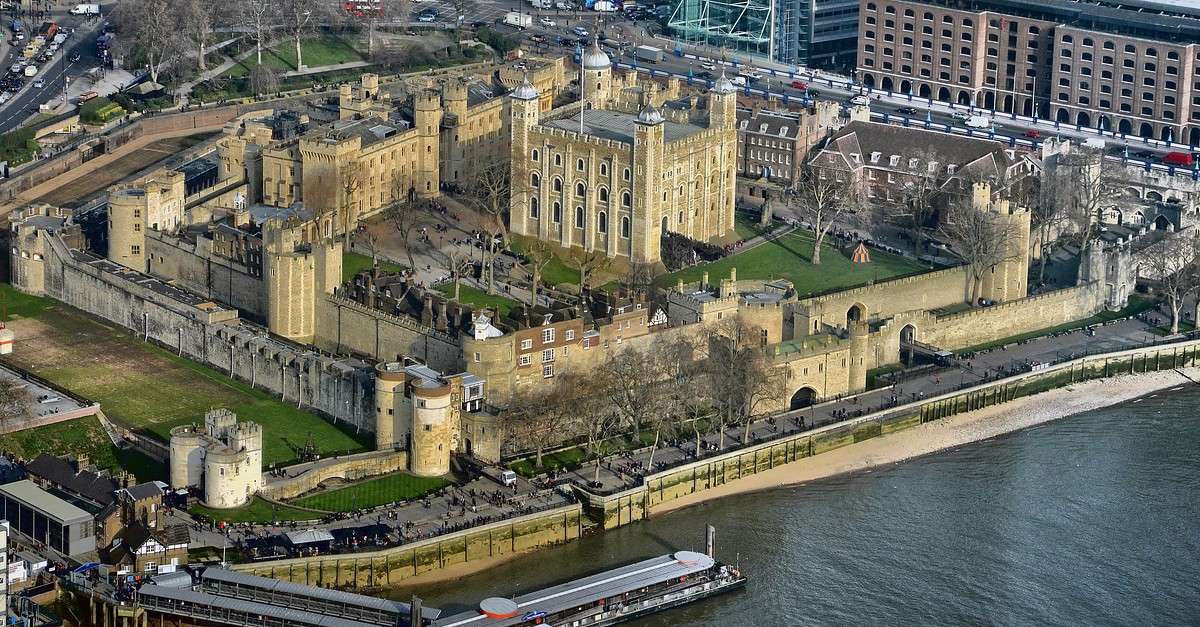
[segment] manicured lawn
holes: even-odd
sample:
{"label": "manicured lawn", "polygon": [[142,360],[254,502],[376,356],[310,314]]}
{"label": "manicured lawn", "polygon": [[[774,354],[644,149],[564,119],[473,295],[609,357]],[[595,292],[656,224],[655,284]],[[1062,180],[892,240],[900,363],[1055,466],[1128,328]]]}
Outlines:
{"label": "manicured lawn", "polygon": [[[283,465],[297,461],[298,454],[310,437],[322,455],[362,451],[371,448],[370,438],[343,429],[314,414],[305,412],[217,371],[147,343],[127,331],[52,301],[22,302],[22,310],[34,315],[9,322],[18,337],[15,352],[3,358],[100,404],[106,415],[113,420],[167,442],[172,426],[202,422],[207,410],[226,406],[243,419],[258,422],[264,429],[264,466]],[[12,293],[6,284],[0,294]]]}
{"label": "manicured lawn", "polygon": [[256,496],[249,504],[240,508],[226,509],[213,509],[197,504],[190,507],[188,511],[194,515],[218,522],[223,521],[230,523],[250,522],[268,523],[274,521],[297,521],[314,520],[322,518],[324,514],[274,504]]}
{"label": "manicured lawn", "polygon": [[532,456],[509,463],[509,468],[523,476],[530,477],[553,470],[570,470],[578,467],[589,458],[583,447],[575,447],[567,449],[544,454],[542,460],[544,465],[539,469],[535,466],[536,456]]}
{"label": "manicured lawn", "polygon": [[[761,234],[765,231],[769,231],[771,227],[764,229],[758,225],[759,215],[757,212],[739,211],[735,215],[735,225],[734,229],[739,240],[747,240]],[[780,222],[772,222],[772,226],[779,226]]]}
{"label": "manicured lawn", "polygon": [[[501,318],[505,318],[513,308],[521,305],[517,301],[500,295],[490,295],[484,290],[460,283],[459,290],[459,301],[477,308],[486,307],[496,310]],[[449,296],[454,294],[454,283],[448,283],[436,289]]]}
{"label": "manicured lawn", "polygon": [[[578,285],[579,279],[579,271],[568,266],[556,254],[552,259],[542,270],[542,281],[554,285],[566,283]],[[514,251],[524,254],[534,239],[512,234],[511,239],[511,247]]]}
{"label": "manicured lawn", "polygon": [[111,471],[125,470],[135,475],[139,481],[167,480],[167,467],[135,450],[120,450],[113,446],[100,424],[98,417],[90,416],[0,436],[0,451],[27,459],[31,459],[41,453],[63,456],[86,455],[90,461],[100,467]]}
{"label": "manicured lawn", "polygon": [[404,473],[395,473],[344,487],[318,493],[293,501],[293,504],[303,507],[333,512],[350,511],[398,502],[414,500],[449,485],[449,481],[436,477],[418,477]]}
{"label": "manicured lawn", "polygon": [[1117,311],[1103,311],[1093,316],[1079,320],[976,345],[957,350],[955,354],[971,353],[1056,333],[1084,328],[1091,325],[1130,317],[1153,308],[1156,304],[1154,300],[1143,296],[1132,295],[1125,307]]}
{"label": "manicured lawn", "polygon": [[[357,49],[355,41],[332,35],[324,35],[319,37],[301,41],[304,65],[311,68],[366,60],[364,53]],[[274,47],[263,51],[262,63],[281,73],[298,69],[294,42],[288,40],[280,43]],[[248,76],[257,63],[257,56],[253,54],[231,68],[225,75],[232,78]]]}
{"label": "manicured lawn", "polygon": [[[355,275],[364,270],[370,269],[373,265],[373,259],[368,256],[351,252],[345,252],[343,255],[343,283],[349,282]],[[403,271],[404,267],[386,260],[380,260],[379,265],[381,272],[388,273],[399,273]]]}
{"label": "manicured lawn", "polygon": [[826,243],[822,249],[822,262],[819,266],[810,263],[814,240],[811,232],[799,230],[780,238],[711,263],[703,264],[661,276],[655,282],[661,286],[674,285],[678,277],[690,283],[700,280],[704,272],[709,272],[709,281],[715,284],[729,276],[731,268],[738,268],[738,278],[764,280],[783,278],[792,281],[800,297],[858,286],[899,276],[917,273],[929,269],[918,262],[877,250],[870,250],[871,262],[864,264],[853,264],[847,254]]}

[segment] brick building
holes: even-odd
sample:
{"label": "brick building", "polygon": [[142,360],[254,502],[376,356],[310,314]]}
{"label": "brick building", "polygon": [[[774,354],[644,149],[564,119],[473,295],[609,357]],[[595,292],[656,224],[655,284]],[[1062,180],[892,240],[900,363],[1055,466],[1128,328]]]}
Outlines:
{"label": "brick building", "polygon": [[937,100],[1050,119],[1134,135],[1200,145],[1200,8],[1139,0],[1117,6],[1106,2],[1074,2],[1066,0],[961,3],[946,1],[862,0],[859,21],[858,77],[864,85]]}

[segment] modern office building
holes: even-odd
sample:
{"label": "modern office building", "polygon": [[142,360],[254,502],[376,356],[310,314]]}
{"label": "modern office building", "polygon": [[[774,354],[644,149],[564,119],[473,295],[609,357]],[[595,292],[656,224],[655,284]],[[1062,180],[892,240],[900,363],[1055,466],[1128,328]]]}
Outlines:
{"label": "modern office building", "polygon": [[987,109],[1029,115],[1139,136],[1200,145],[1200,6],[1143,0],[1123,2],[1077,2],[1070,0],[975,0],[961,3],[950,0],[862,0],[859,21],[858,77],[864,85]]}
{"label": "modern office building", "polygon": [[668,21],[672,32],[682,42],[726,49],[732,54],[744,53],[784,63],[849,71],[853,66],[857,46],[859,1],[855,0],[680,0]]}
{"label": "modern office building", "polygon": [[73,556],[88,553],[96,549],[93,515],[66,501],[40,488],[28,479],[0,486],[0,514],[7,518],[13,530],[64,555]]}

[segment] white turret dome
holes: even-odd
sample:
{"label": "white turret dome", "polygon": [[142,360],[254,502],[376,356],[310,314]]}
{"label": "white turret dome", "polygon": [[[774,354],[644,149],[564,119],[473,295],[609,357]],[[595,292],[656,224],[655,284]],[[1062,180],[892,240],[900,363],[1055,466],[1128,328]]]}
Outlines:
{"label": "white turret dome", "polygon": [[512,93],[510,97],[520,100],[534,100],[538,98],[539,94],[536,88],[530,83],[527,72],[523,81]]}
{"label": "white turret dome", "polygon": [[637,120],[638,122],[651,125],[660,123],[664,121],[664,118],[661,112],[657,108],[650,106],[641,110],[638,115]]}
{"label": "white turret dome", "polygon": [[727,94],[736,92],[736,87],[726,76],[723,69],[722,73],[715,83],[711,91],[720,94]]}
{"label": "white turret dome", "polygon": [[599,46],[598,41],[594,41],[591,46],[583,51],[581,62],[583,70],[604,70],[611,68],[611,62],[608,56]]}

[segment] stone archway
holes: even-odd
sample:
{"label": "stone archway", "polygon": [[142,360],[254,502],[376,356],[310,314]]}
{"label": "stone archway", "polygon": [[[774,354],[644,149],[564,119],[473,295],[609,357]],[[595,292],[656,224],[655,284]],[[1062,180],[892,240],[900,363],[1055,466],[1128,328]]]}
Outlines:
{"label": "stone archway", "polygon": [[1132,124],[1128,119],[1123,119],[1119,121],[1118,128],[1118,132],[1121,134],[1128,135],[1132,133]]}
{"label": "stone archway", "polygon": [[921,84],[918,91],[918,97],[928,99],[932,97],[932,94],[930,86],[926,84]]}
{"label": "stone archway", "polygon": [[1060,108],[1057,112],[1056,117],[1056,121],[1060,123],[1069,123],[1070,119],[1070,114],[1068,110],[1064,108]]}
{"label": "stone archway", "polygon": [[846,328],[849,329],[852,323],[860,321],[865,321],[867,317],[867,308],[861,303],[855,303],[846,311]]}
{"label": "stone archway", "polygon": [[893,91],[894,86],[893,81],[891,77],[884,77],[881,81],[880,87],[884,90],[889,92]]}
{"label": "stone archway", "polygon": [[911,347],[906,351],[904,349],[904,344],[910,344],[917,340],[918,331],[916,326],[910,323],[905,325],[900,331],[898,335],[899,340],[898,344],[898,348],[902,361],[909,366],[913,365],[913,351]]}
{"label": "stone archway", "polygon": [[1153,125],[1147,122],[1141,124],[1139,132],[1139,136],[1144,138],[1154,139],[1154,132]]}
{"label": "stone archway", "polygon": [[1200,146],[1200,127],[1192,127],[1189,132],[1189,145],[1194,146]]}
{"label": "stone archway", "polygon": [[967,90],[961,90],[958,94],[957,103],[960,105],[969,106],[972,102],[971,93]]}
{"label": "stone archway", "polygon": [[1169,219],[1162,215],[1160,215],[1155,218],[1154,222],[1154,226],[1155,230],[1163,231],[1165,232],[1170,230],[1173,226]]}
{"label": "stone archway", "polygon": [[994,92],[989,91],[984,94],[984,102],[983,107],[986,109],[995,109],[995,96]]}
{"label": "stone archway", "polygon": [[866,72],[862,77],[862,84],[869,89],[873,89],[875,85],[875,81],[874,76]]}
{"label": "stone archway", "polygon": [[951,93],[949,89],[945,87],[941,87],[938,92],[937,100],[944,102],[950,102],[951,98]]}
{"label": "stone archway", "polygon": [[1083,127],[1091,127],[1091,117],[1085,112],[1081,111],[1077,113],[1077,125]]}
{"label": "stone archway", "polygon": [[912,83],[908,80],[902,80],[900,84],[900,93],[907,95],[911,95],[912,89]]}
{"label": "stone archway", "polygon": [[789,407],[790,410],[796,410],[808,407],[814,404],[817,398],[817,393],[815,389],[809,386],[806,386],[796,391],[791,397]]}

